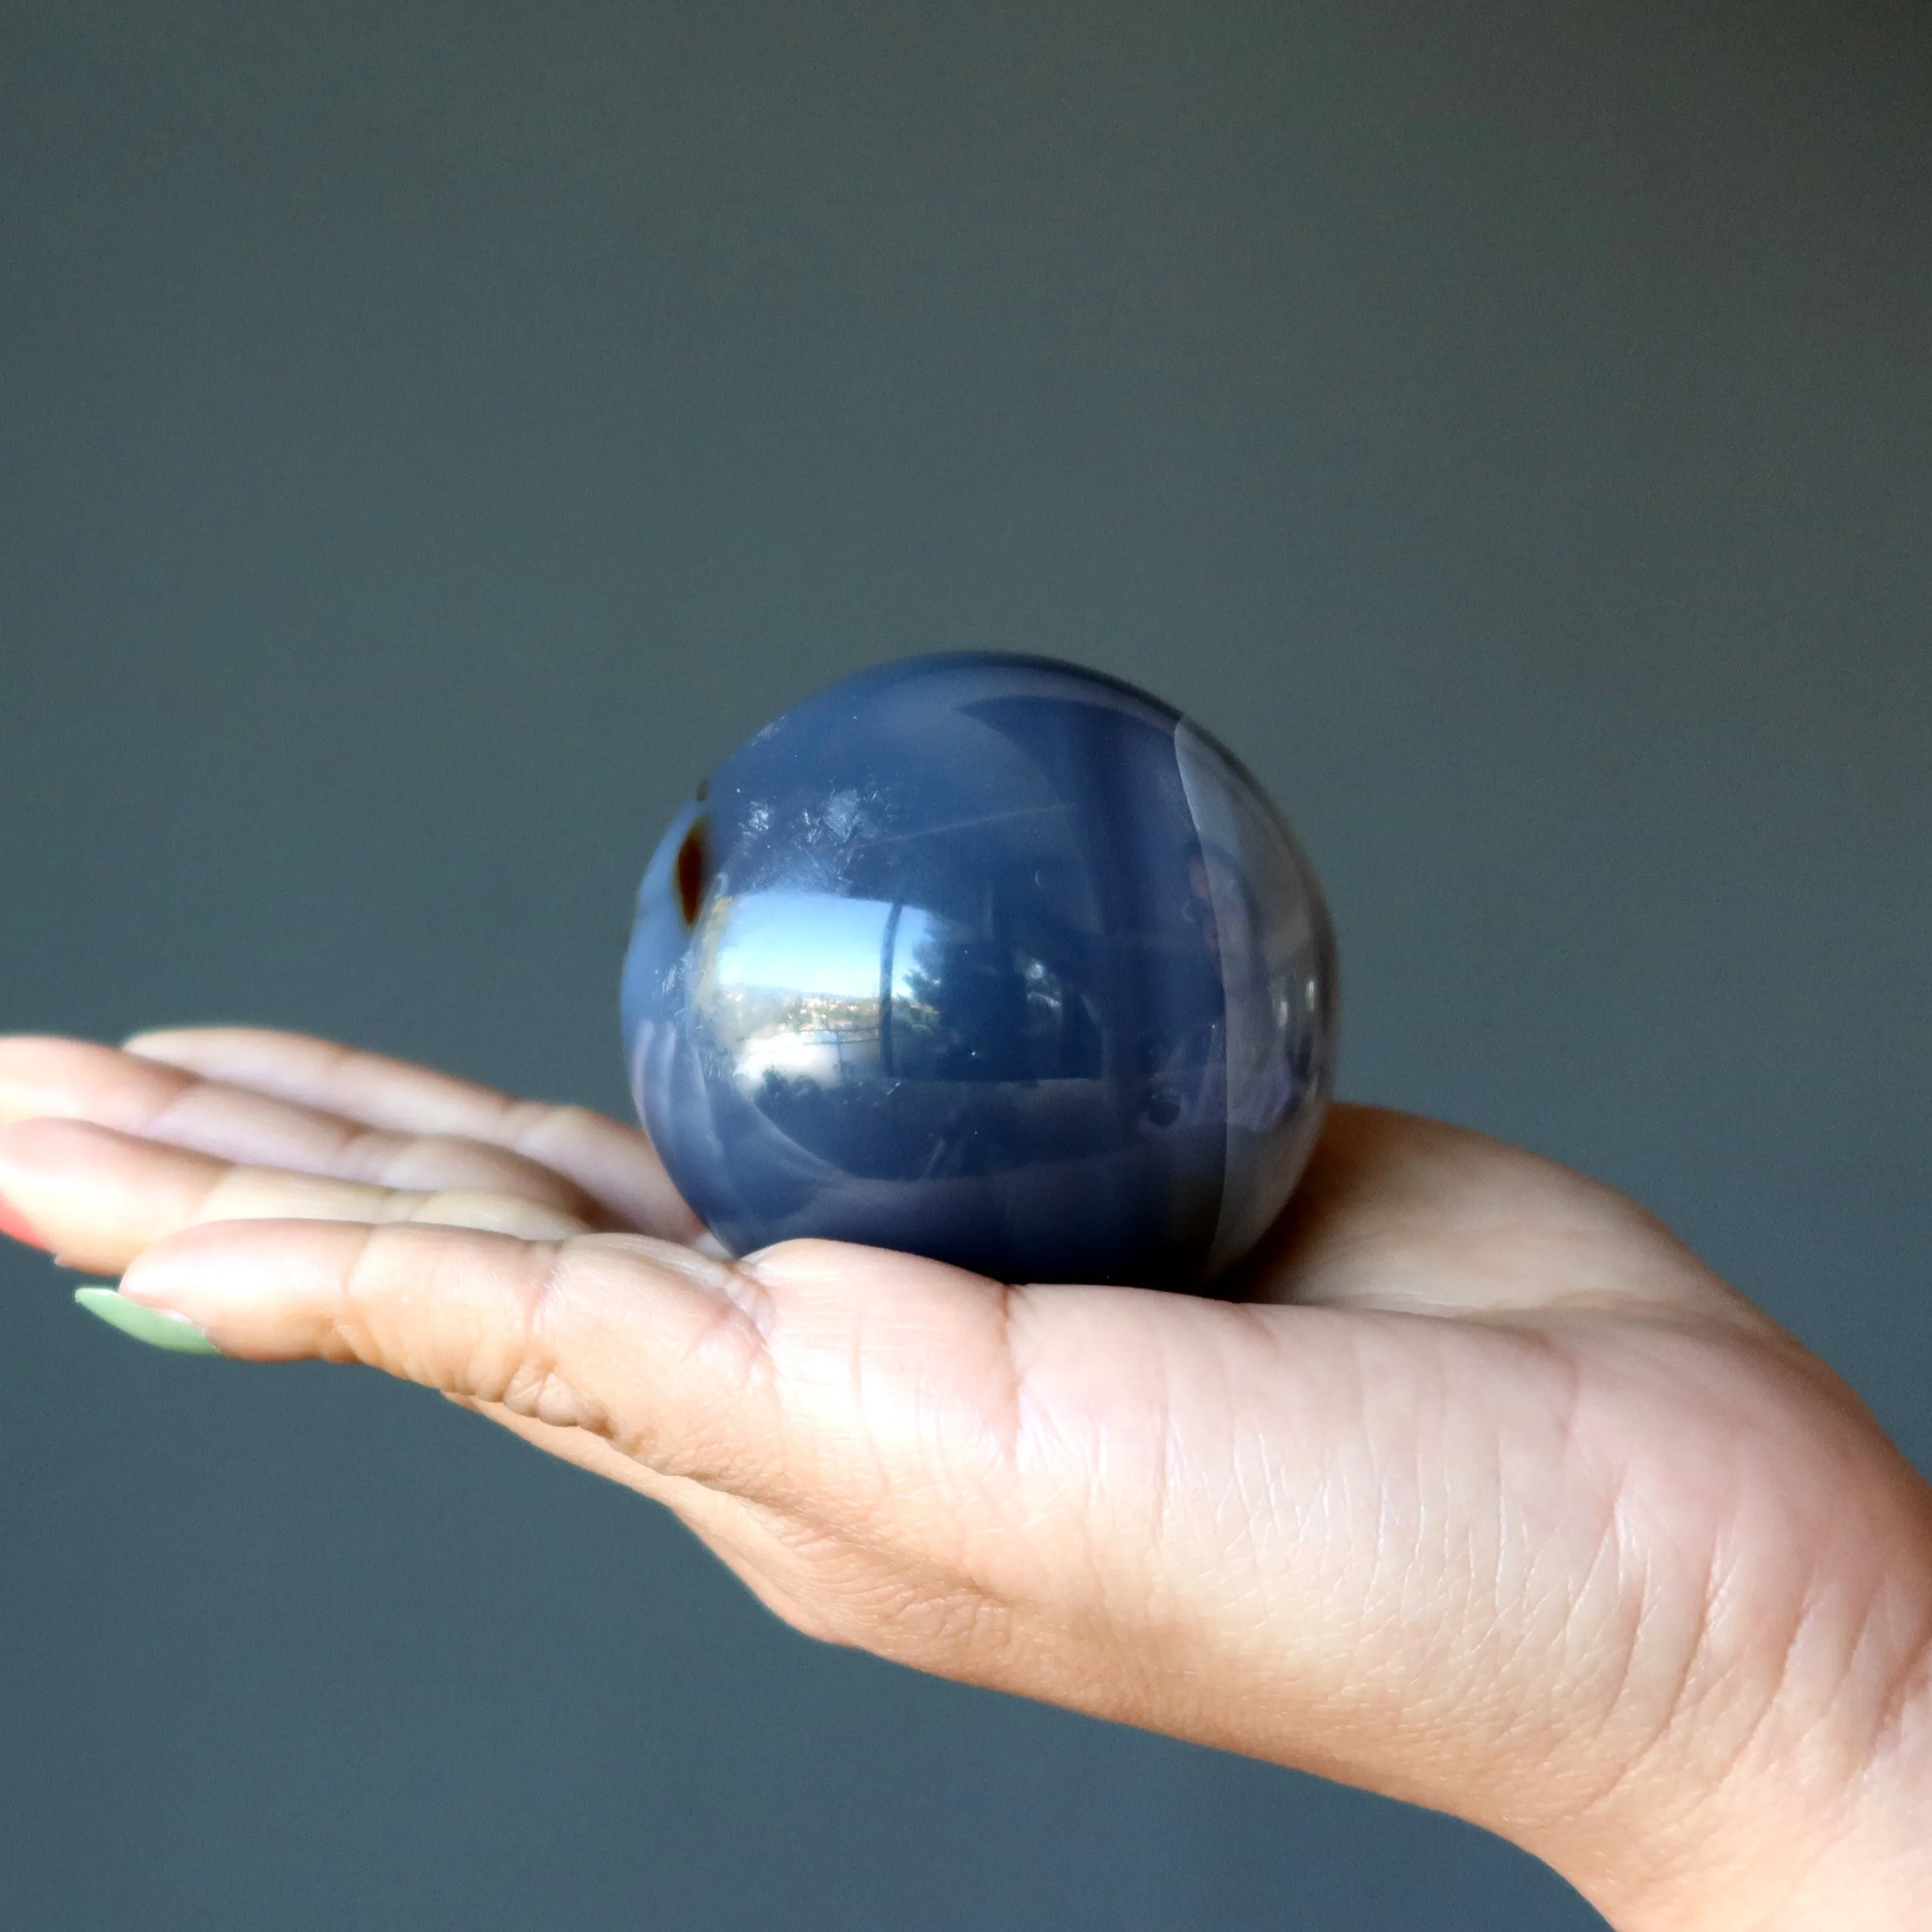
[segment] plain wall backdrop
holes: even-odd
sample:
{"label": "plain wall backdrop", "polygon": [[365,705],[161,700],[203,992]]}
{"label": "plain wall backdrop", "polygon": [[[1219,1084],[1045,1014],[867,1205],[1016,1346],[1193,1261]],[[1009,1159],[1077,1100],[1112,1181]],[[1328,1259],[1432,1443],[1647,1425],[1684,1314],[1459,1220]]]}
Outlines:
{"label": "plain wall backdrop", "polygon": [[[662,823],[710,761],[814,684],[888,656],[954,646],[1045,650],[1141,681],[1198,715],[1276,792],[1326,880],[1344,958],[1343,1090],[1517,1138],[1631,1191],[1836,1364],[1931,1468],[1932,15],[1906,0],[1171,4],[0,4],[0,1028],[114,1037],[143,1024],[236,1018],[340,1035],[518,1089],[624,1109],[614,988],[635,879]],[[0,1252],[0,1921],[38,1931],[337,1927],[1369,1932],[1600,1923],[1540,1866],[1460,1826],[1270,1768],[927,1680],[790,1635],[665,1517],[415,1390],[346,1370],[250,1368],[146,1353],[77,1314],[44,1257]]]}

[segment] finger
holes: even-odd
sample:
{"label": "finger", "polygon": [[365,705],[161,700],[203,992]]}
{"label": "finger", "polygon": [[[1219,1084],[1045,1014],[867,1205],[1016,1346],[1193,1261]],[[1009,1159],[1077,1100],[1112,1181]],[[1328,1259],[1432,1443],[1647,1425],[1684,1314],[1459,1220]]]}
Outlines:
{"label": "finger", "polygon": [[414,1221],[496,1230],[533,1238],[558,1238],[585,1231],[582,1219],[522,1195],[481,1189],[406,1190],[246,1165],[139,1138],[78,1120],[35,1119],[0,1129],[0,1198],[12,1204],[32,1231],[68,1264],[118,1274],[145,1248],[186,1227],[209,1221],[298,1219],[362,1223]]}
{"label": "finger", "polygon": [[[896,1502],[926,1486],[914,1468],[936,1419],[950,1411],[973,1468],[999,1464],[1007,1413],[1010,1291],[943,1264],[832,1243],[797,1243],[739,1267],[660,1242],[608,1235],[536,1246],[440,1235],[431,1230],[232,1228],[206,1230],[146,1254],[122,1283],[130,1299],[187,1316],[226,1353],[258,1358],[308,1355],[359,1360],[433,1388],[540,1449],[669,1507],[773,1612],[812,1636],[847,1642],[871,1640],[841,1600],[856,1595],[868,1607],[897,1594],[911,1526]],[[830,1582],[808,1575],[807,1550],[835,1572]],[[883,1451],[873,1432],[883,1424],[900,1440]]]}
{"label": "finger", "polygon": [[616,1224],[679,1240],[688,1239],[698,1225],[666,1174],[646,1133],[581,1106],[522,1100],[437,1071],[307,1036],[256,1028],[161,1029],[137,1034],[124,1043],[127,1050],[142,1058],[402,1133],[456,1135],[510,1149],[568,1178],[602,1204]]}
{"label": "finger", "polygon": [[146,1250],[127,1270],[122,1292],[131,1300],[184,1316],[224,1352],[254,1359],[356,1360],[470,1402],[500,1405],[528,1418],[601,1436],[658,1474],[698,1481],[766,1504],[820,1510],[834,1496],[860,1510],[908,1479],[911,1463],[956,1440],[963,1466],[1009,1460],[1015,1292],[938,1263],[831,1243],[793,1244],[746,1264],[728,1264],[651,1238],[598,1233],[536,1243],[448,1227],[232,1222],[194,1227]]}
{"label": "finger", "polygon": [[330,1224],[309,1221],[200,1225],[145,1251],[128,1270],[121,1287],[128,1299],[184,1316],[226,1354],[250,1359],[357,1360],[471,1402],[496,1406],[526,1419],[602,1438],[657,1474],[730,1486],[753,1481],[778,1450],[772,1387],[752,1280],[737,1269],[652,1238],[598,1234],[531,1242],[496,1232],[421,1226]]}
{"label": "finger", "polygon": [[384,1130],[90,1042],[31,1037],[0,1040],[0,1124],[39,1118],[74,1119],[239,1162],[417,1191],[454,1189],[519,1194],[589,1224],[602,1224],[605,1210],[583,1189],[531,1158],[474,1138],[438,1132],[410,1133]]}

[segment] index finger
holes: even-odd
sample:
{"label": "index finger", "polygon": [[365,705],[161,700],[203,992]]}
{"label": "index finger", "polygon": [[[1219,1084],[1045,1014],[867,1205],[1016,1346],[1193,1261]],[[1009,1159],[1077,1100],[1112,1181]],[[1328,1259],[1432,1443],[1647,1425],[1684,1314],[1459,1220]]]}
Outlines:
{"label": "index finger", "polygon": [[649,1136],[641,1130],[580,1106],[523,1100],[433,1069],[300,1034],[258,1028],[214,1027],[155,1030],[136,1034],[123,1043],[124,1052],[206,1078],[322,1109],[373,1126],[412,1135],[451,1135],[499,1146],[535,1161],[573,1182],[625,1225],[661,1229],[680,1239],[694,1236],[700,1226],[668,1176]]}

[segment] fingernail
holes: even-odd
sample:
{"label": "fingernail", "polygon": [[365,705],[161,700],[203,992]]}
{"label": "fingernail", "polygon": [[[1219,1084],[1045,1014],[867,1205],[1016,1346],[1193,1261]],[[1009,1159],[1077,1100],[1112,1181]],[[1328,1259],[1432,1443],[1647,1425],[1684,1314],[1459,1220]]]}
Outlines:
{"label": "fingernail", "polygon": [[0,1233],[28,1246],[44,1250],[48,1245],[46,1240],[26,1220],[4,1196],[0,1196]]}
{"label": "fingernail", "polygon": [[74,1299],[81,1308],[138,1341],[170,1352],[205,1355],[219,1355],[220,1352],[206,1334],[184,1317],[128,1300],[116,1289],[102,1285],[88,1285],[75,1289]]}

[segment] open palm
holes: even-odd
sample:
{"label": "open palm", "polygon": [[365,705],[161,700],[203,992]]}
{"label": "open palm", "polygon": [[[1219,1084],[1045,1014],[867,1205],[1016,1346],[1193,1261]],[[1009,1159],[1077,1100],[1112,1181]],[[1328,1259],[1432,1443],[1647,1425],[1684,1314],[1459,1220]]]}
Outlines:
{"label": "open palm", "polygon": [[1322,1772],[1469,1817],[1548,1858],[1624,1927],[1891,1926],[1894,1900],[1932,1896],[1932,1496],[1842,1384],[1628,1200],[1571,1172],[1467,1132],[1370,1108],[1336,1107],[1296,1201],[1222,1302],[1111,1288],[998,1285],[939,1264],[830,1243],[790,1243],[734,1264],[710,1251],[639,1131],[579,1109],[516,1102],[431,1072],[292,1035],[227,1028],[146,1035],[124,1051],[51,1039],[0,1040],[0,1194],[28,1232],[80,1268],[122,1274],[128,1299],[178,1315],[230,1357],[360,1360],[424,1384],[673,1508],[775,1610],[804,1630],[930,1670]]}

